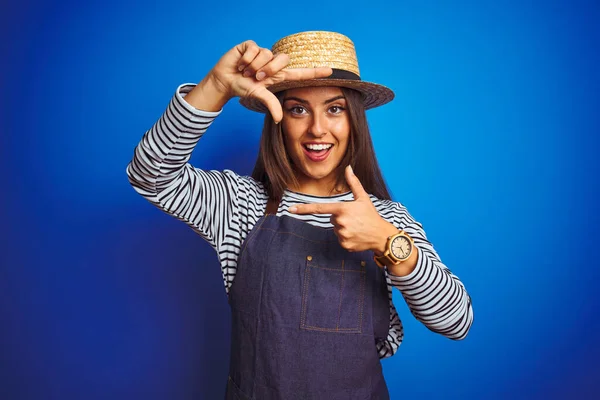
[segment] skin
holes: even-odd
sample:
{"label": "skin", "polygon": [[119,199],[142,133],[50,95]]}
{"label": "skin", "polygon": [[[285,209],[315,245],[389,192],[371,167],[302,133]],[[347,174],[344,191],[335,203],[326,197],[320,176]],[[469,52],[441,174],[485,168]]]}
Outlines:
{"label": "skin", "polygon": [[[282,124],[286,149],[294,165],[298,186],[292,189],[299,192],[321,196],[331,195],[337,177],[334,173],[335,168],[339,165],[347,150],[350,133],[350,122],[346,107],[346,101],[339,87],[316,87],[314,88],[297,88],[286,91],[283,100],[283,117]],[[333,145],[328,156],[324,161],[314,162],[305,154],[304,143],[325,143]],[[347,186],[336,188],[338,192],[348,191]]]}
{"label": "skin", "polygon": [[[333,173],[347,149],[350,126],[346,112],[335,107],[344,108],[346,100],[327,101],[340,95],[342,91],[337,88],[301,88],[289,90],[285,95],[283,105],[267,88],[276,83],[292,80],[303,80],[326,77],[332,74],[331,68],[284,69],[290,61],[286,54],[273,55],[269,49],[259,47],[252,41],[246,41],[229,50],[197,86],[185,96],[185,100],[195,108],[207,111],[219,111],[233,97],[249,97],[258,99],[267,107],[276,123],[283,122],[286,147],[296,167],[296,175],[300,186],[292,189],[305,193],[324,195],[331,193],[335,179]],[[371,250],[377,255],[382,254],[388,237],[398,232],[397,228],[379,216],[369,197],[351,168],[347,166],[345,176],[348,187],[353,193],[355,201],[324,204],[303,204],[290,207],[289,212],[300,214],[331,214],[331,221],[341,246],[349,251]],[[326,162],[313,163],[303,154],[302,145],[307,141],[320,141],[335,144]],[[400,276],[409,275],[416,267],[418,252],[414,250],[407,261],[387,267],[390,273]]]}
{"label": "skin", "polygon": [[[375,255],[383,255],[388,237],[397,233],[398,229],[392,224],[384,220],[378,213],[371,200],[369,195],[364,189],[358,178],[354,174],[350,165],[345,170],[345,178],[354,196],[354,201],[347,202],[304,204],[300,204],[290,207],[289,211],[298,214],[331,214],[331,223],[341,246],[350,252],[357,251],[372,250]],[[398,276],[405,276],[410,274],[416,267],[418,260],[418,252],[414,249],[409,258],[403,262],[393,265],[387,265],[388,271],[392,274]]]}

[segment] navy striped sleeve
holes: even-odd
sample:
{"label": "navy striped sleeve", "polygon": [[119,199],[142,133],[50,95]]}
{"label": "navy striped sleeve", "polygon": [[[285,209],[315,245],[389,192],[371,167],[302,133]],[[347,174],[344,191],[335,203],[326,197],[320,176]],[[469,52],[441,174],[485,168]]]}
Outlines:
{"label": "navy striped sleeve", "polygon": [[[160,119],[145,134],[135,150],[133,158],[126,169],[130,183],[137,192],[164,211],[187,223],[212,245],[216,248],[223,242],[225,229],[221,229],[222,224],[228,221],[233,208],[233,200],[237,191],[236,175],[213,171],[204,171],[193,167],[188,162],[197,143],[220,112],[208,112],[195,109],[182,98],[192,89],[194,85],[181,85]],[[225,200],[216,202],[214,198],[220,198]]]}
{"label": "navy striped sleeve", "polygon": [[412,314],[430,330],[455,340],[460,340],[465,338],[473,322],[473,311],[470,297],[463,284],[442,261],[427,237],[421,224],[415,221],[402,204],[394,203],[395,215],[394,223],[398,228],[403,230],[413,238],[418,255],[416,268],[409,275],[400,277],[387,273],[392,285],[400,290]]}

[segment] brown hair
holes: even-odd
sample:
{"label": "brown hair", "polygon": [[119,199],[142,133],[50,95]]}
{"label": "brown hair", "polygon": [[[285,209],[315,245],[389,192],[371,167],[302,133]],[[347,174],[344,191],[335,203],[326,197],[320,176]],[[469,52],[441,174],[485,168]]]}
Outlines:
{"label": "brown hair", "polygon": [[[336,170],[336,187],[344,181],[344,170],[347,165],[351,165],[355,174],[363,185],[365,191],[381,199],[391,200],[388,189],[379,167],[375,154],[361,94],[353,89],[341,88],[345,98],[350,119],[350,138],[347,150]],[[280,201],[286,188],[296,186],[297,182],[293,170],[292,162],[286,150],[283,137],[281,123],[276,125],[268,112],[265,117],[257,161],[252,174],[253,178],[264,185],[270,199]],[[281,100],[285,92],[281,92],[276,95]]]}

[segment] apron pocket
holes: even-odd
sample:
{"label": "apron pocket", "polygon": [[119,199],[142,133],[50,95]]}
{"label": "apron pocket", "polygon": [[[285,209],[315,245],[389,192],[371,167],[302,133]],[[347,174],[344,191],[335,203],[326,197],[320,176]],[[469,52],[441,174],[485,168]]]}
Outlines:
{"label": "apron pocket", "polygon": [[362,325],[365,294],[366,273],[365,262],[354,260],[344,260],[334,263],[330,262],[322,263],[308,255],[306,262],[302,294],[302,304],[300,329],[339,333],[362,333]]}

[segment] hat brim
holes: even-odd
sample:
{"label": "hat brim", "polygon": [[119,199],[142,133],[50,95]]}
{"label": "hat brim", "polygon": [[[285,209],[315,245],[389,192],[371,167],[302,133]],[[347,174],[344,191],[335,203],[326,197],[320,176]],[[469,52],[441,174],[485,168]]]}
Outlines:
{"label": "hat brim", "polygon": [[[307,87],[319,87],[330,86],[350,88],[361,92],[363,95],[365,109],[371,109],[385,104],[393,100],[395,96],[392,90],[382,85],[358,80],[342,79],[322,79],[317,79],[298,81],[286,81],[273,85],[267,88],[273,93],[277,93],[289,89]],[[268,110],[257,98],[240,98],[240,103],[245,107],[251,110],[267,114]]]}

